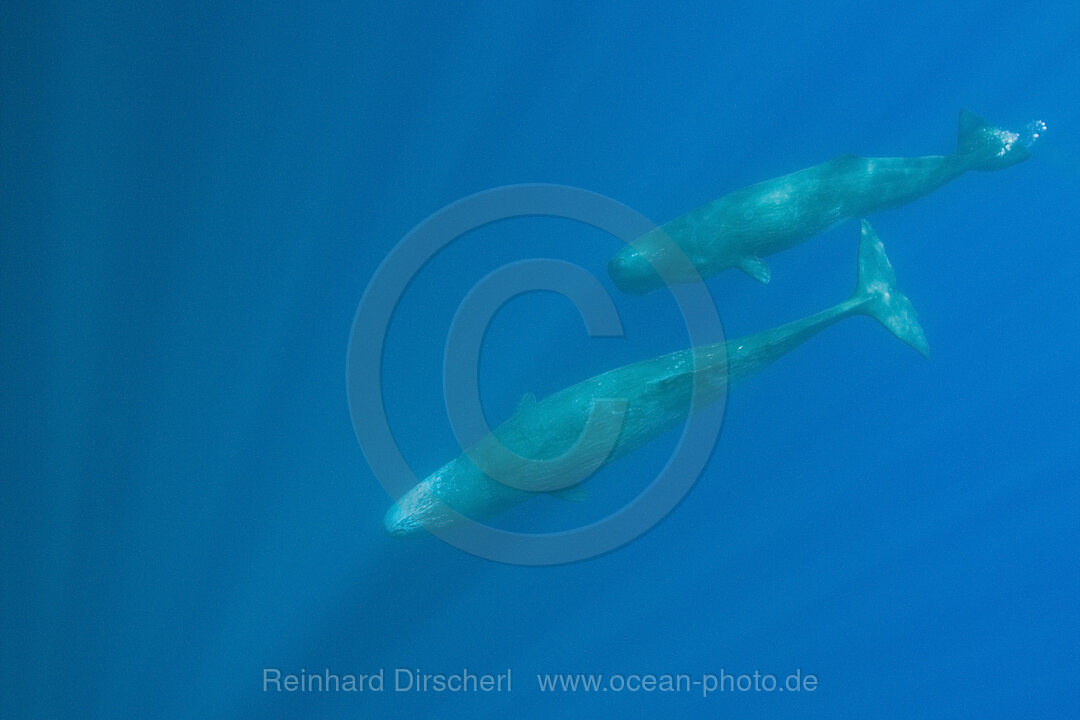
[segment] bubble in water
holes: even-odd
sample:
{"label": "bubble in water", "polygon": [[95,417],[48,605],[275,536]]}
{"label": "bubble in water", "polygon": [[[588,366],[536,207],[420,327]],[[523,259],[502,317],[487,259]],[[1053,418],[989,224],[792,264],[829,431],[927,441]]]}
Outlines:
{"label": "bubble in water", "polygon": [[1036,120],[1029,123],[1025,128],[1024,132],[1021,137],[1021,142],[1025,147],[1030,148],[1039,137],[1041,133],[1046,131],[1046,124],[1040,120]]}

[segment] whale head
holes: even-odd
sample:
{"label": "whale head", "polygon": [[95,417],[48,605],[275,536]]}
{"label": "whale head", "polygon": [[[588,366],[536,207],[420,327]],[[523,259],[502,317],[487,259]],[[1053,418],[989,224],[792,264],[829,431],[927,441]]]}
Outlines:
{"label": "whale head", "polygon": [[627,246],[613,256],[610,260],[608,266],[608,272],[615,284],[621,291],[634,294],[644,294],[663,286],[663,280],[657,272],[649,258],[649,253],[643,253],[633,246]]}
{"label": "whale head", "polygon": [[635,294],[645,294],[671,283],[687,283],[700,282],[701,278],[698,267],[702,264],[702,260],[694,255],[690,250],[675,243],[661,227],[641,236],[611,257],[607,271],[617,287],[624,292]]}
{"label": "whale head", "polygon": [[414,487],[390,507],[384,518],[384,529],[391,537],[406,537],[418,535],[427,527],[440,527],[452,523],[451,515],[443,503],[435,495],[430,477]]}
{"label": "whale head", "polygon": [[404,537],[421,534],[424,530],[432,530],[483,519],[513,506],[532,496],[532,493],[499,483],[484,474],[465,454],[432,473],[399,498],[384,515],[384,529],[392,537]]}
{"label": "whale head", "polygon": [[423,526],[414,519],[407,510],[403,509],[400,503],[396,502],[389,508],[384,517],[384,529],[391,537],[406,537],[415,535],[419,533]]}

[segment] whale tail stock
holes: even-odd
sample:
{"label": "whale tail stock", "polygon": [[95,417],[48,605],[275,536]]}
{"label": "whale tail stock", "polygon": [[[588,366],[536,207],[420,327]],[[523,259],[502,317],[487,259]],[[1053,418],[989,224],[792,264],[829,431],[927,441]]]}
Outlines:
{"label": "whale tail stock", "polygon": [[1023,141],[1020,135],[991,125],[978,115],[968,110],[964,109],[960,111],[956,155],[967,162],[968,169],[983,171],[998,170],[1022,162],[1030,157],[1029,143]]}
{"label": "whale tail stock", "polygon": [[858,312],[874,317],[894,335],[925,357],[929,357],[929,346],[923,330],[919,324],[915,310],[909,299],[897,289],[895,272],[885,254],[883,244],[867,221],[862,219],[861,236],[858,254],[858,283],[851,299],[858,301]]}

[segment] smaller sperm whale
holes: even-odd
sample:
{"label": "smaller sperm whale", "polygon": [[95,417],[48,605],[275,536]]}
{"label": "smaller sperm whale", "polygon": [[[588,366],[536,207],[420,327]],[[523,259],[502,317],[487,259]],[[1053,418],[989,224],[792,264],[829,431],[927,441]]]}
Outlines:
{"label": "smaller sperm whale", "polygon": [[[910,301],[896,288],[896,276],[880,241],[868,223],[863,220],[858,257],[858,279],[854,293],[844,302],[800,320],[740,339],[687,349],[620,367],[561,390],[539,402],[526,394],[514,415],[463,454],[432,473],[395,502],[384,518],[385,529],[391,536],[409,536],[428,528],[448,527],[466,517],[476,520],[492,516],[542,493],[572,495],[582,481],[599,468],[641,446],[687,419],[693,398],[698,409],[721,398],[731,384],[753,375],[824,329],[845,318],[858,314],[874,317],[894,335],[926,357],[929,347]],[[597,406],[617,407],[607,431],[589,433],[589,421]]]}
{"label": "smaller sperm whale", "polygon": [[[927,194],[971,170],[986,171],[1002,169],[1026,160],[1037,132],[1021,135],[991,126],[979,116],[964,109],[960,112],[957,149],[953,155],[904,158],[865,158],[847,154],[812,167],[737,190],[677,218],[635,240],[612,257],[607,268],[616,286],[625,292],[643,294],[663,286],[662,274],[670,282],[691,282],[737,267],[764,284],[770,281],[771,272],[763,257],[791,248],[840,221],[903,205]],[[672,242],[685,253],[698,273],[694,276],[682,258],[671,258]]]}

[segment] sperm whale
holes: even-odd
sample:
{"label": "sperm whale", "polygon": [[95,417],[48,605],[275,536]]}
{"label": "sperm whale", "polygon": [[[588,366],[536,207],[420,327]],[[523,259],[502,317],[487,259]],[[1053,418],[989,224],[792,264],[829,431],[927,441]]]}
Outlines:
{"label": "sperm whale", "polygon": [[[970,111],[961,110],[956,153],[947,156],[872,158],[844,155],[818,165],[738,190],[693,210],[640,237],[614,255],[608,265],[609,276],[622,291],[639,294],[661,287],[665,282],[691,282],[737,267],[764,284],[770,280],[771,272],[763,257],[791,248],[840,221],[903,205],[927,194],[971,170],[990,171],[1015,165],[1031,156],[1028,147],[1038,135],[1032,131],[1025,136],[997,128]],[[672,247],[672,241],[690,260],[697,273],[690,272],[684,258],[671,258],[679,250]]]}
{"label": "sperm whale", "polygon": [[[808,317],[740,339],[682,350],[616,368],[557,392],[539,402],[526,394],[514,415],[464,453],[432,473],[396,501],[385,515],[384,527],[391,536],[406,536],[460,522],[463,516],[476,520],[493,516],[542,493],[572,493],[593,471],[649,442],[689,417],[692,396],[698,409],[721,398],[731,384],[753,375],[824,329],[845,318],[858,314],[873,316],[893,334],[926,357],[929,347],[911,302],[897,290],[895,274],[878,237],[867,222],[863,220],[858,257],[858,278],[855,291],[847,300]],[[612,399],[618,400],[618,421],[609,425],[610,432],[589,433],[586,426],[594,409]],[[510,456],[533,459],[526,465],[516,464]]]}

